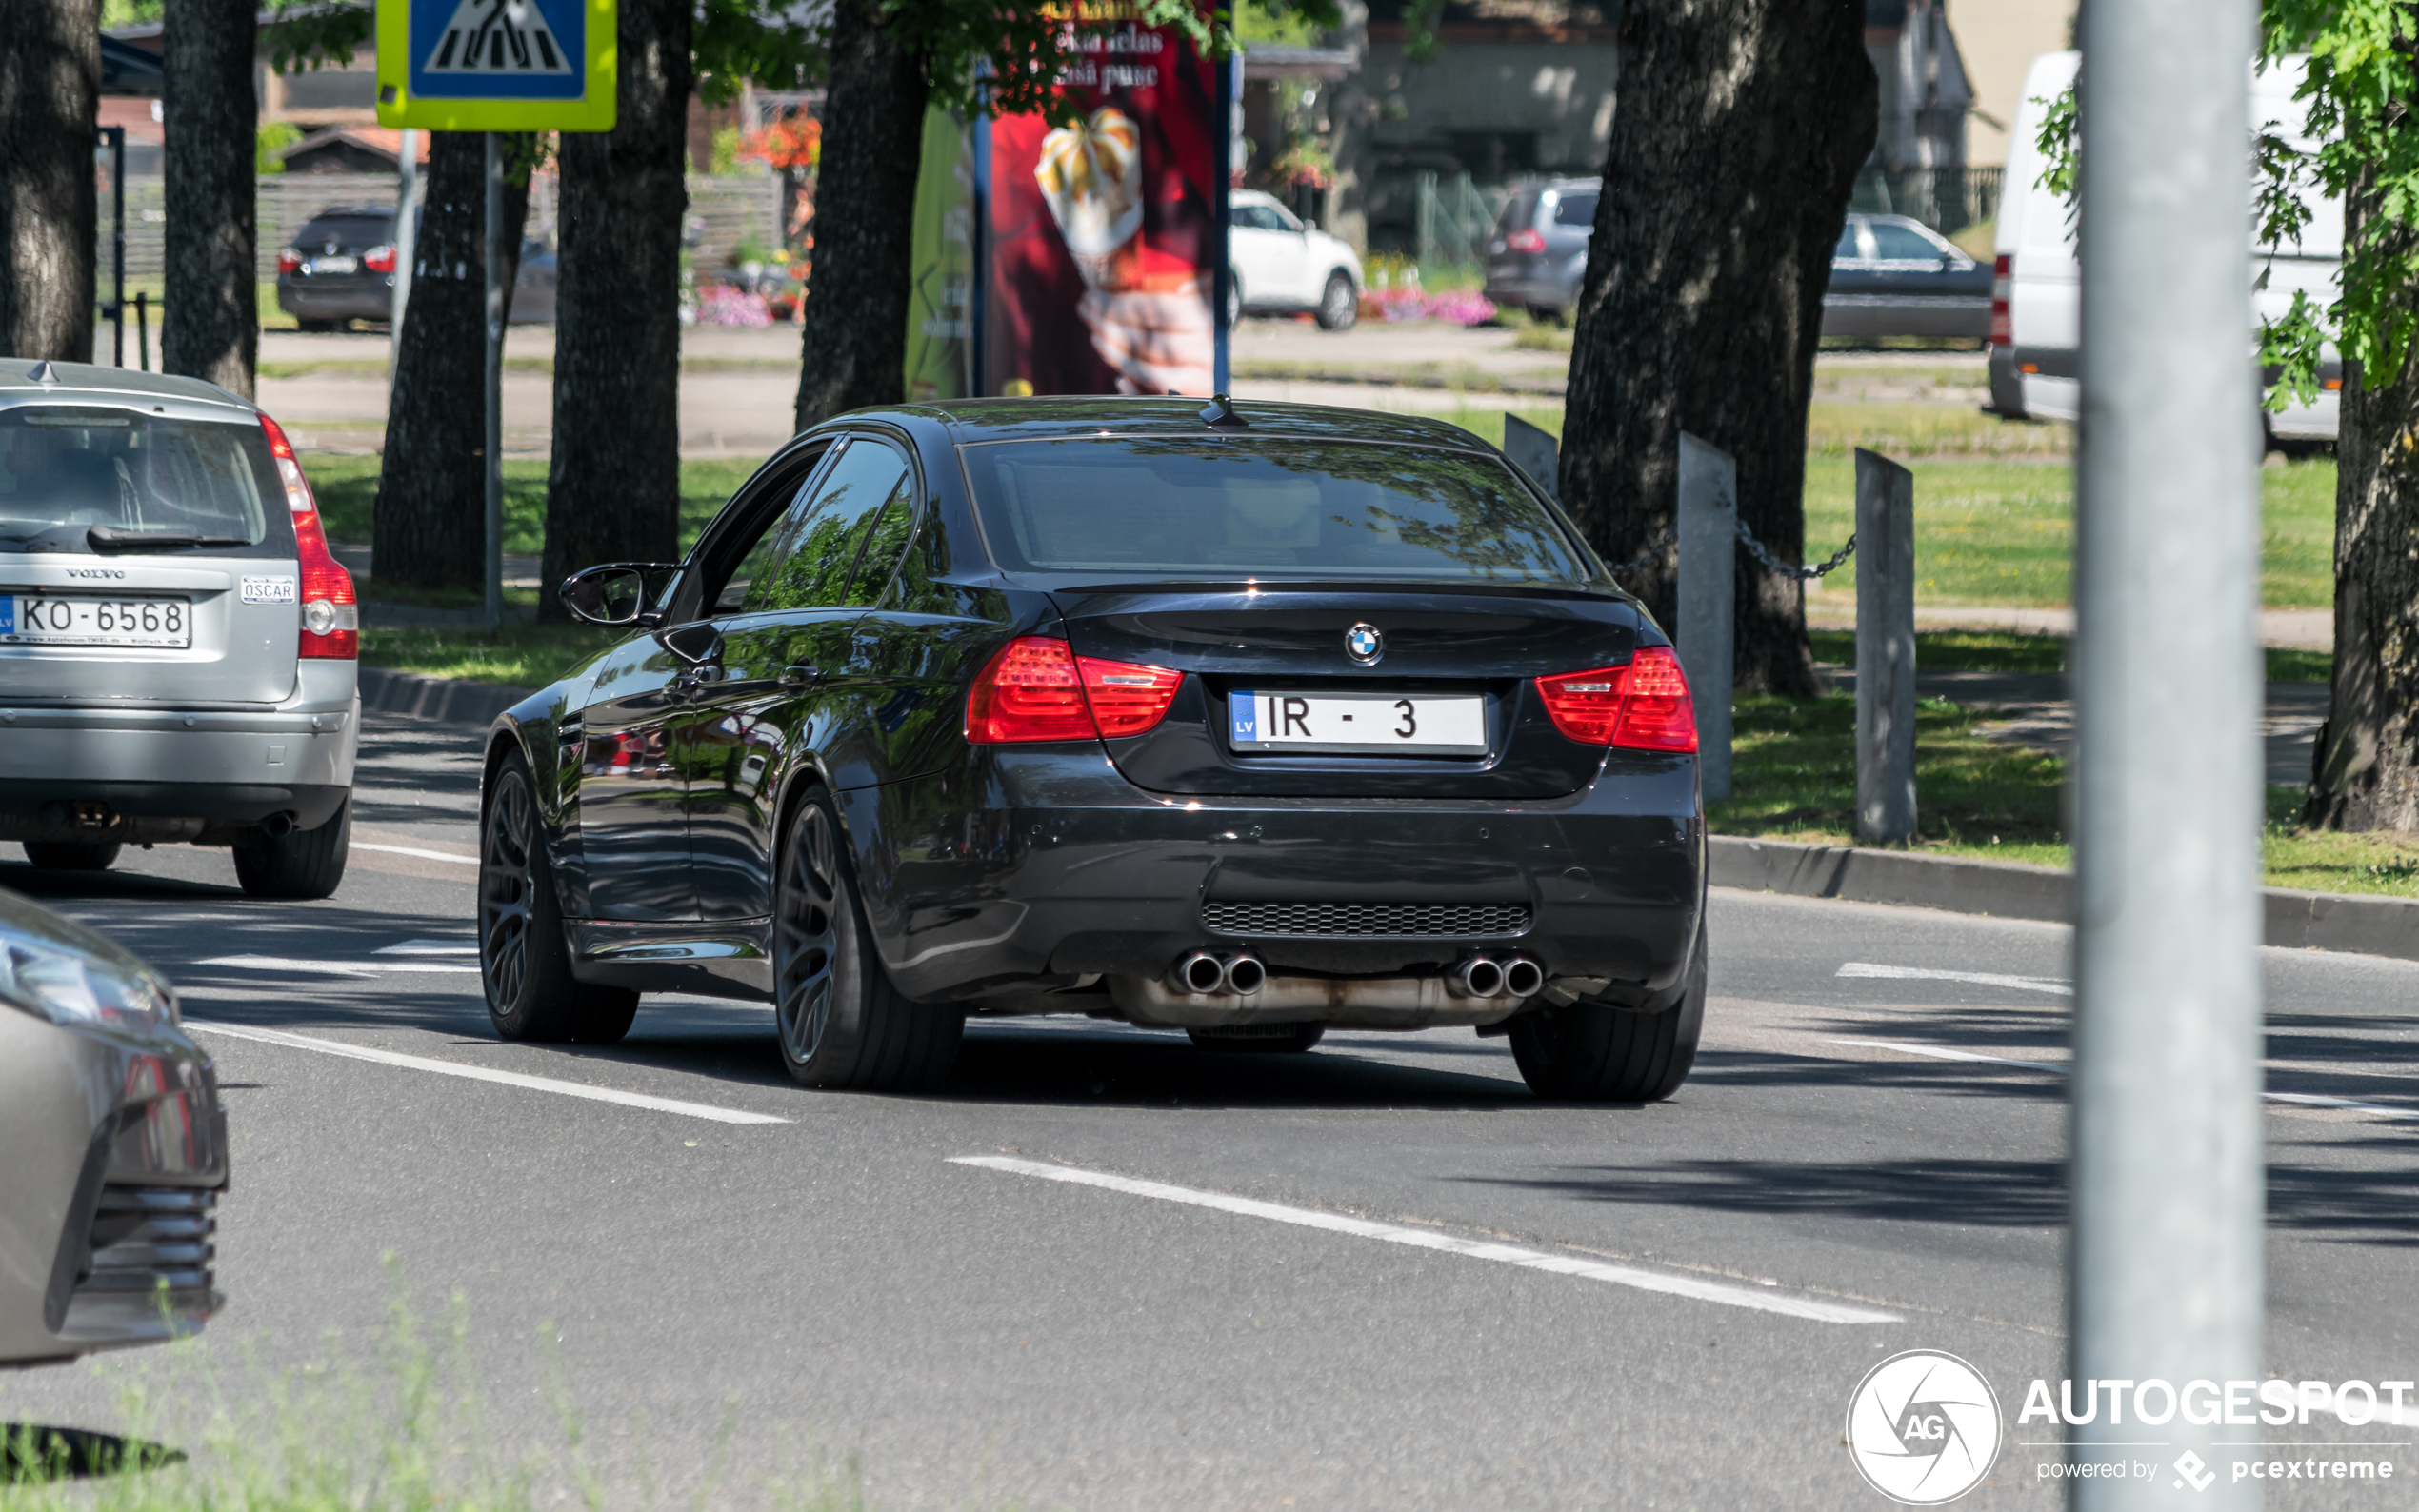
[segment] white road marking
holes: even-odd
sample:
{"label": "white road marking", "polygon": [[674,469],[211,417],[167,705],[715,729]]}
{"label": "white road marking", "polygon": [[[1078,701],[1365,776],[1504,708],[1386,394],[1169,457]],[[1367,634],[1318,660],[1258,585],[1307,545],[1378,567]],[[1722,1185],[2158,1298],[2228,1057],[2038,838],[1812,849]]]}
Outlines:
{"label": "white road marking", "polygon": [[372,951],[372,955],[476,955],[478,950],[477,943],[454,940],[414,939],[378,948]]}
{"label": "white road marking", "polygon": [[255,955],[241,955],[206,959],[194,965],[270,972],[301,971],[371,978],[384,974],[406,973],[479,974],[480,966],[434,963],[416,959],[405,960],[343,962]]}
{"label": "white road marking", "polygon": [[1881,1323],[1904,1322],[1899,1316],[1865,1307],[1817,1301],[1633,1267],[1554,1255],[1498,1243],[1464,1239],[1449,1234],[1100,1172],[1004,1156],[960,1156],[950,1163],[1099,1188],[1371,1240],[1509,1263],[1526,1268],[1589,1279],[1647,1291],[1832,1323]]}
{"label": "white road marking", "polygon": [[353,839],[350,844],[351,848],[447,862],[474,866],[480,864],[478,858],[423,848],[371,843]]}
{"label": "white road marking", "polygon": [[[1911,1043],[1871,1039],[1831,1037],[1829,1043],[1880,1048],[1933,1059],[1997,1064],[2061,1075],[2069,1074],[2071,1067],[2067,1063],[1996,1057]],[[2382,1104],[2323,1095],[2265,1091],[2262,1095],[2268,1102],[2350,1111],[2391,1120],[2419,1120],[2419,1108]]]}
{"label": "white road marking", "polygon": [[190,1029],[394,1066],[736,1124],[782,1124],[793,1122],[780,1117],[403,1054],[263,1028],[188,1019],[184,1023]]}
{"label": "white road marking", "polygon": [[2072,985],[2055,979],[2002,974],[1891,965],[1849,961],[1842,965],[1835,973],[1836,977],[1893,980],[1934,980],[1999,986],[2052,995],[2072,996]]}

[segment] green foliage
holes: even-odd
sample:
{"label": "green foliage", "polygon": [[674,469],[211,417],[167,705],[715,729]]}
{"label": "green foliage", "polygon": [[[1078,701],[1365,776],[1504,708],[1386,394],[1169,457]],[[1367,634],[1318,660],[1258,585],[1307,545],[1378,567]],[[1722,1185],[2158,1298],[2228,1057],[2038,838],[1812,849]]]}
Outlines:
{"label": "green foliage", "polygon": [[274,70],[284,73],[310,70],[325,66],[349,67],[357,52],[374,39],[374,10],[360,0],[278,0],[260,26],[260,42]]}
{"label": "green foliage", "polygon": [[[798,90],[819,81],[824,73],[829,8],[792,7],[782,0],[703,0],[693,17],[690,53],[698,94],[710,104],[727,104],[750,80],[771,89]],[[820,8],[820,21],[806,18]]]}
{"label": "green foliage", "polygon": [[290,122],[270,122],[258,126],[256,135],[256,173],[264,175],[283,174],[286,170],[286,163],[277,154],[283,149],[301,140],[305,134],[299,127]]}
{"label": "green foliage", "polygon": [[164,0],[103,0],[101,26],[104,30],[160,21],[164,14]]}
{"label": "green foliage", "polygon": [[714,129],[711,139],[710,172],[719,175],[734,174],[739,171],[739,155],[741,133],[736,126],[727,126]]}

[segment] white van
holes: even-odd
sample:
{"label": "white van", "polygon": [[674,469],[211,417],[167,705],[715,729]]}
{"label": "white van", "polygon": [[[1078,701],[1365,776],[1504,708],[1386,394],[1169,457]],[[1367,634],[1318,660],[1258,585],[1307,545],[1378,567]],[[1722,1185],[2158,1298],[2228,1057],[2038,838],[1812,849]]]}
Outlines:
{"label": "white van", "polygon": [[[1995,230],[1995,271],[1989,367],[1992,408],[2005,417],[2070,420],[2078,418],[2079,276],[2074,224],[2067,202],[2040,182],[2046,164],[2035,147],[2045,105],[2064,93],[2074,81],[2080,53],[2069,51],[2037,57],[2029,71],[2013,131]],[[2275,249],[2253,246],[2253,272],[2268,271],[2268,287],[2252,293],[2253,322],[2279,317],[2289,308],[2296,288],[2324,305],[2334,299],[2341,259],[2342,223],[2339,202],[2313,201],[2311,220],[2299,242]],[[2324,389],[2312,405],[2292,405],[2265,416],[2270,441],[2289,443],[2331,442],[2336,438],[2341,366],[2330,347],[2320,370]],[[2254,125],[2303,143],[2303,109],[2291,98],[2303,76],[2303,59],[2292,57],[2250,77],[2250,114]]]}

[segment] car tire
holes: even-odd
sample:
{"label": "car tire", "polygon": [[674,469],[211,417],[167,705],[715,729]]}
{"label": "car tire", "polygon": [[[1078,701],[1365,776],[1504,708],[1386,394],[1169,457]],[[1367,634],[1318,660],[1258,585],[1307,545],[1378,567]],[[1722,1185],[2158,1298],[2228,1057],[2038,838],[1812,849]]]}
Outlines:
{"label": "car tire", "polygon": [[529,766],[518,751],[509,753],[492,785],[482,819],[478,892],[479,952],[482,982],[492,1025],[507,1041],[604,1044],[618,1043],[631,1027],[640,995],[631,989],[580,983],[575,979]]}
{"label": "car tire", "polygon": [[1660,1012],[1643,1012],[1586,1002],[1525,1013],[1509,1022],[1508,1037],[1525,1081],[1539,1097],[1560,1101],[1652,1103],[1667,1099],[1678,1090],[1691,1069],[1701,1034],[1706,990],[1706,945],[1702,923],[1679,1000]]}
{"label": "car tire", "polygon": [[1349,329],[1358,321],[1358,294],[1349,276],[1340,269],[1331,272],[1324,287],[1316,313],[1317,324],[1324,329],[1334,332]]}
{"label": "car tire", "polygon": [[119,844],[95,843],[24,842],[23,847],[27,860],[35,866],[47,869],[70,871],[99,871],[109,869],[122,850]]}
{"label": "car tire", "polygon": [[1296,1053],[1309,1051],[1322,1041],[1326,1025],[1318,1023],[1256,1025],[1241,1025],[1230,1028],[1190,1028],[1188,1034],[1196,1048],[1211,1053]]}
{"label": "car tire", "polygon": [[248,896],[280,900],[317,900],[330,897],[341,885],[349,859],[350,803],[349,794],[331,818],[310,830],[291,830],[277,838],[264,836],[234,847],[233,860],[238,882]]}
{"label": "car tire", "polygon": [[914,1003],[897,991],[882,966],[857,898],[841,828],[828,797],[817,792],[796,805],[785,827],[778,855],[773,925],[773,964],[777,1038],[785,1068],[802,1085],[826,1089],[912,1091],[935,1087],[948,1078],[962,1040],[965,1014],[950,1005]]}

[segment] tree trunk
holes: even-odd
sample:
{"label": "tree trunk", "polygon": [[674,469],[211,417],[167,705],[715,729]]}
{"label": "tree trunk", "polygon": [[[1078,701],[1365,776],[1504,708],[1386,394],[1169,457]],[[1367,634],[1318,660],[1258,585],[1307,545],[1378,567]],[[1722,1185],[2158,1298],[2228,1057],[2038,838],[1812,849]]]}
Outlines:
{"label": "tree trunk", "polygon": [[[1618,100],[1578,314],[1560,466],[1561,493],[1598,549],[1616,566],[1653,551],[1651,563],[1623,579],[1665,625],[1673,623],[1678,433],[1685,428],[1736,458],[1739,516],[1781,561],[1803,561],[1806,423],[1823,293],[1855,174],[1875,141],[1878,82],[1863,50],[1864,7],[1853,0],[1678,0],[1622,8]],[[1763,572],[1743,550],[1736,559],[1736,687],[1803,698],[1818,691],[1805,631],[1802,584]]]}
{"label": "tree trunk", "polygon": [[[1368,251],[1368,203],[1377,105],[1370,97],[1367,71],[1356,68],[1329,88],[1329,114],[1334,172],[1327,196],[1324,230],[1347,242],[1365,256]],[[1340,0],[1340,21],[1331,46],[1350,50],[1357,58],[1367,54],[1369,12],[1368,0]]]}
{"label": "tree trunk", "polygon": [[[2419,534],[2419,460],[2409,440],[2419,422],[2419,346],[2390,381],[2373,384],[2356,362],[2346,360],[2340,408],[2333,653],[2329,715],[2317,739],[2303,821],[2312,826],[2353,830],[2419,829],[2419,559],[2409,545]],[[2346,242],[2349,243],[2374,214],[2374,178],[2366,176],[2346,197]],[[2394,232],[2401,256],[2419,249],[2419,233]]]}
{"label": "tree trunk", "polygon": [[0,355],[90,363],[93,355],[97,197],[93,150],[99,83],[99,0],[0,0]]}
{"label": "tree trunk", "polygon": [[[543,576],[550,586],[586,566],[611,560],[671,560],[679,549],[680,253],[685,194],[687,109],[691,87],[690,10],[679,0],[622,0],[619,10],[619,99],[616,129],[609,133],[565,133],[561,140],[556,353],[553,385],[553,432]],[[562,618],[561,605],[550,592],[541,596],[541,615]]]}
{"label": "tree trunk", "polygon": [[[485,474],[485,141],[482,132],[433,132],[404,328],[395,343],[394,376],[373,521],[373,576],[381,583],[421,588],[470,587],[483,582]],[[507,174],[505,195],[507,315],[530,192],[526,174]],[[530,135],[506,136],[507,163],[534,146]]]}
{"label": "tree trunk", "polygon": [[258,114],[253,80],[256,26],[253,0],[168,0],[164,12],[165,229],[165,308],[161,351],[163,372],[202,378],[249,398],[253,396],[258,340],[255,147]]}
{"label": "tree trunk", "polygon": [[795,422],[801,430],[852,408],[901,403],[910,288],[915,172],[930,90],[922,60],[901,49],[883,29],[876,0],[837,0],[830,38],[825,126],[817,192],[811,275],[801,313],[803,365]]}

